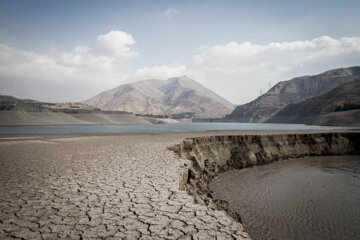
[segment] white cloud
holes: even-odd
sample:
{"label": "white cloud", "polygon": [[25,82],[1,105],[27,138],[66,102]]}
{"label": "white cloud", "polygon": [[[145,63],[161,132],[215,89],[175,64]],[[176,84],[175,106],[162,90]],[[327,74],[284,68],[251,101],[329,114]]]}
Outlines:
{"label": "white cloud", "polygon": [[137,69],[134,75],[134,78],[139,79],[148,79],[152,78],[161,79],[166,79],[171,77],[183,75],[186,73],[187,69],[185,65],[167,66],[169,65],[161,65],[159,66],[145,67]]}
{"label": "white cloud", "polygon": [[164,80],[173,77],[178,77],[184,75],[186,75],[198,81],[202,81],[203,77],[202,73],[193,69],[189,68],[182,64],[174,64],[172,65],[163,65],[148,67],[138,68],[135,72],[132,78],[135,80],[152,79],[162,79]]}
{"label": "white cloud", "polygon": [[91,68],[89,67],[98,68],[104,68],[108,70],[114,66],[118,62],[124,62],[124,60],[128,60],[130,58],[139,56],[139,53],[131,50],[129,46],[134,45],[135,41],[131,35],[121,31],[110,31],[109,33],[102,35],[98,35],[96,42],[96,47],[93,49],[91,49],[87,46],[76,46],[72,53],[63,53],[60,58],[60,63],[69,66],[81,68]]}
{"label": "white cloud", "polygon": [[[101,56],[92,56],[92,58],[87,57],[81,59],[84,55],[75,54],[70,58],[68,62],[64,63],[65,54],[57,58],[53,58],[32,52],[20,50],[6,45],[0,45],[0,94],[5,94],[12,95],[24,98],[30,98],[48,101],[80,101],[92,96],[102,91],[116,86],[126,79],[129,73],[118,65],[101,62]],[[80,60],[75,58],[80,57]]]}
{"label": "white cloud", "polygon": [[316,61],[329,60],[329,58],[336,58],[358,54],[360,53],[360,38],[356,37],[335,39],[327,36],[323,36],[309,41],[275,42],[264,45],[258,45],[247,42],[242,43],[230,42],[225,45],[216,45],[202,49],[201,52],[193,57],[193,63],[204,69],[228,73],[259,70],[266,68],[272,69],[276,68],[280,70],[289,70],[296,66]]}
{"label": "white cloud", "polygon": [[128,64],[123,60],[140,55],[136,52],[132,51],[128,46],[135,43],[134,39],[130,35],[120,31],[112,31],[107,34],[101,35],[97,38],[96,47],[93,49],[87,46],[76,46],[73,52],[69,53],[64,53],[56,57],[51,57],[29,51],[25,51],[5,45],[0,45],[0,94],[6,94],[43,100],[58,101],[78,101],[83,100],[102,91],[116,86],[124,82],[131,74]]}
{"label": "white cloud", "polygon": [[[28,51],[21,50],[5,45],[0,45],[0,94],[7,94],[25,98],[30,98],[48,101],[81,101],[93,96],[100,92],[130,81],[140,80],[152,78],[165,79],[185,75],[201,81],[203,77],[201,73],[182,64],[178,63],[147,67],[143,67],[135,69],[124,61],[131,56],[135,56],[134,52],[125,48],[135,42],[131,36],[127,34],[120,34],[121,38],[116,37],[112,37],[114,32],[121,32],[119,31],[112,31],[109,33],[98,37],[94,49],[87,46],[76,46],[72,52],[64,53],[56,57],[51,57]],[[104,49],[115,49],[116,54],[111,54]],[[113,44],[121,42],[122,44]]]}
{"label": "white cloud", "polygon": [[[52,81],[56,81],[61,80],[63,74],[69,73],[69,68],[59,66],[54,59],[43,55],[37,54],[33,52],[28,51],[24,51],[1,44],[0,47],[0,75],[3,79],[4,77],[11,78],[15,77],[24,78],[34,78],[45,75],[50,75],[55,72],[58,73],[48,80]],[[63,71],[58,71],[61,69]]]}
{"label": "white cloud", "polygon": [[[223,45],[217,45],[204,47],[192,58],[194,66],[197,70],[204,72],[209,86],[213,89],[221,89],[223,96],[236,103],[245,103],[252,100],[257,97],[260,89],[264,92],[268,90],[269,80],[273,85],[280,81],[289,79],[298,76],[317,74],[330,69],[353,66],[360,64],[360,37],[346,37],[337,39],[325,36],[310,40],[302,41],[280,42],[274,42],[262,45],[247,42],[239,43],[234,41]],[[222,79],[221,83],[218,79]]]}
{"label": "white cloud", "polygon": [[163,13],[163,15],[164,15],[169,18],[170,18],[176,14],[177,14],[178,11],[176,9],[172,8],[170,8],[166,9]]}
{"label": "white cloud", "polygon": [[82,68],[91,67],[101,68],[102,67],[106,68],[107,67],[112,67],[113,64],[116,59],[117,58],[107,56],[105,55],[98,55],[94,53],[91,53],[87,47],[77,46],[75,48],[73,53],[63,53],[60,58],[60,63],[69,66]]}
{"label": "white cloud", "polygon": [[183,61],[167,64],[135,68],[127,61],[140,54],[130,48],[136,43],[131,35],[120,31],[112,31],[103,35],[99,35],[93,47],[85,46],[76,46],[72,52],[65,53],[52,57],[29,51],[25,51],[6,45],[0,45],[0,94],[8,94],[20,97],[56,101],[81,101],[100,92],[130,81],[154,78],[161,79],[186,75],[200,82],[234,103],[245,103],[257,97],[261,88],[264,93],[267,89],[270,80],[272,85],[280,81],[303,75],[316,74],[329,69],[359,65],[360,61],[360,37],[351,37],[337,39],[325,36],[306,41],[277,42],[260,45],[249,42],[240,43],[236,42],[230,42],[224,45],[216,45],[202,48],[192,59],[193,64],[187,64]]}
{"label": "white cloud", "polygon": [[134,39],[133,39],[132,35],[126,33],[122,31],[110,31],[110,32],[104,35],[99,35],[96,42],[98,48],[103,54],[116,57],[119,58],[125,58],[136,57],[140,54],[137,52],[131,51],[130,46],[134,45],[135,43]]}

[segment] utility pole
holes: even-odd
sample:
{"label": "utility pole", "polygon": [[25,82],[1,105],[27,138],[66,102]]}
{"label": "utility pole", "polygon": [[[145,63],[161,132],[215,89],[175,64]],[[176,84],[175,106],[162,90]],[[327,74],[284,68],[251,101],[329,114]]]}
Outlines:
{"label": "utility pole", "polygon": [[126,101],[124,101],[124,112],[126,112]]}

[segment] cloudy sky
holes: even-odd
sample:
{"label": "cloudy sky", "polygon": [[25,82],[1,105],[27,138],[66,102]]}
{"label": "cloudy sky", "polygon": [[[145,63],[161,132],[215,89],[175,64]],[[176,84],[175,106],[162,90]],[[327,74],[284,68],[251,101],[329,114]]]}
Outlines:
{"label": "cloudy sky", "polygon": [[304,1],[242,1],[169,1],[93,1],[89,0],[63,1],[26,1],[0,0],[0,94],[11,95],[22,98],[30,98],[47,101],[82,101],[100,92],[125,83],[152,78],[164,79],[183,75],[187,75],[235,104],[243,104],[259,96],[260,91],[268,91],[269,85],[298,76],[316,74],[330,69],[360,65],[360,1],[334,1],[330,0]]}

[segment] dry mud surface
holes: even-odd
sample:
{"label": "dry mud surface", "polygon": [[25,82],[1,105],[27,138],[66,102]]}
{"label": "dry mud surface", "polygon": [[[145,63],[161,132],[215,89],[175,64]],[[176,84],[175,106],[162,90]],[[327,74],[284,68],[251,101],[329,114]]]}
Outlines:
{"label": "dry mud surface", "polygon": [[243,227],[224,212],[211,210],[205,206],[193,203],[193,198],[184,191],[179,190],[178,170],[186,161],[180,159],[165,148],[180,142],[190,135],[182,134],[167,134],[165,135],[128,135],[61,138],[54,137],[16,138],[8,137],[0,141],[0,239],[110,239],[249,239],[248,234],[243,231]]}

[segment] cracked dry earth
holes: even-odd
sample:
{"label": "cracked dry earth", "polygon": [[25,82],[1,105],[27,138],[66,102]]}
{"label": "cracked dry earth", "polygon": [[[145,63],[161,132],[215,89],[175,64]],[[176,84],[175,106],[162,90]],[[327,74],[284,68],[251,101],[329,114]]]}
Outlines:
{"label": "cracked dry earth", "polygon": [[79,137],[65,138],[43,137],[35,139],[0,140],[0,239],[154,239],[249,239],[248,234],[244,232],[242,225],[221,211],[210,210],[205,206],[193,203],[192,197],[178,188],[178,170],[185,162],[166,149],[166,147],[180,142],[186,136],[165,134],[163,135],[138,135]]}

